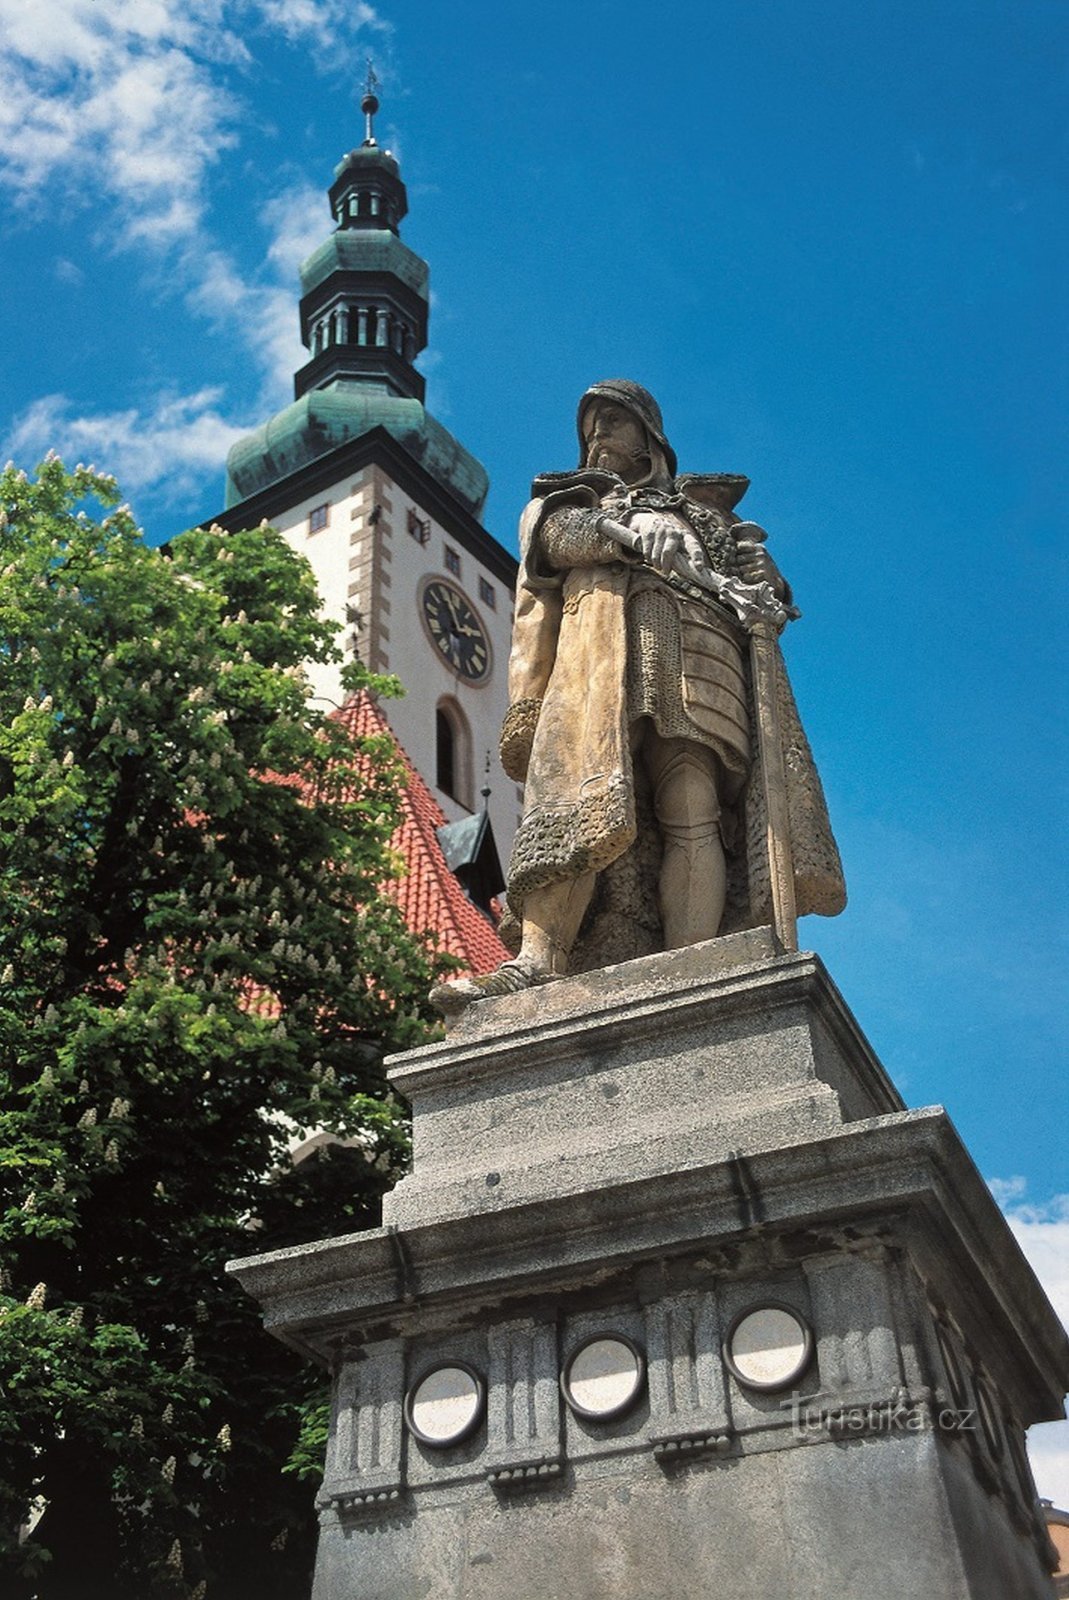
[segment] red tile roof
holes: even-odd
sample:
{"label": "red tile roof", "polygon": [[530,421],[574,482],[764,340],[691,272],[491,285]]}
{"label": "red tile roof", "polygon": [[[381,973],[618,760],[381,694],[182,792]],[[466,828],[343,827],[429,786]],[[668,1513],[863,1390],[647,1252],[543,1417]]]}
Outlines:
{"label": "red tile roof", "polygon": [[340,710],[332,714],[356,737],[389,735],[396,747],[408,779],[401,799],[403,819],[390,844],[408,865],[405,876],[388,885],[388,891],[397,899],[408,927],[419,934],[430,929],[437,937],[438,947],[462,961],[464,974],[480,974],[493,970],[510,957],[487,917],[467,898],[456,876],[448,869],[435,831],[447,821],[433,794],[401,746],[379,706],[365,690],[355,693]]}

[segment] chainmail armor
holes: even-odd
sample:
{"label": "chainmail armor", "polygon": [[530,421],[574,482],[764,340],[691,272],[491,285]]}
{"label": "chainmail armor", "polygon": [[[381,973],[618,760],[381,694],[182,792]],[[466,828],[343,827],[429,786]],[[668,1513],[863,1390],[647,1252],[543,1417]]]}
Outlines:
{"label": "chainmail armor", "polygon": [[653,574],[642,574],[633,582],[627,606],[627,688],[629,720],[649,715],[662,738],[684,738],[711,747],[719,755],[735,792],[749,770],[751,756],[747,692],[740,647],[730,622],[720,620],[705,604],[682,598]]}
{"label": "chainmail armor", "polygon": [[618,562],[625,558],[619,543],[597,531],[597,523],[604,509],[592,510],[575,507],[565,507],[551,513],[542,524],[539,534],[542,550],[548,565],[559,570]]}

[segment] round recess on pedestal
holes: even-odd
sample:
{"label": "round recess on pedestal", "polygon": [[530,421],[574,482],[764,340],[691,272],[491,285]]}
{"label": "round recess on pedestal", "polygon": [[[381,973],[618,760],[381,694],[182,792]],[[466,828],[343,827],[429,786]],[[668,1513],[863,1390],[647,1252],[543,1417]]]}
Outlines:
{"label": "round recess on pedestal", "polygon": [[445,1448],[458,1444],[470,1435],[481,1421],[485,1409],[486,1389],[482,1377],[464,1361],[441,1362],[428,1369],[411,1385],[405,1398],[404,1413],[408,1428],[421,1443],[434,1448]]}
{"label": "round recess on pedestal", "polygon": [[742,1309],[731,1323],[723,1347],[724,1359],[730,1371],[739,1383],[750,1389],[769,1391],[785,1388],[800,1378],[812,1359],[814,1343],[812,1331],[806,1320],[792,1307],[778,1301],[765,1301]]}
{"label": "round recess on pedestal", "polygon": [[563,1396],[570,1409],[578,1416],[591,1421],[608,1421],[623,1415],[635,1404],[644,1386],[646,1374],[645,1356],[640,1347],[626,1335],[614,1332],[602,1332],[583,1340],[570,1354],[561,1373],[560,1383]]}

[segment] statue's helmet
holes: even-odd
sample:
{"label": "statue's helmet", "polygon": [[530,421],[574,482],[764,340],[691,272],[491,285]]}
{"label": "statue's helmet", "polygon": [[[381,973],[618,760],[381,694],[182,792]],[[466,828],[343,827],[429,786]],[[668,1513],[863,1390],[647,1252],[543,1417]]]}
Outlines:
{"label": "statue's helmet", "polygon": [[674,477],[677,471],[677,458],[665,436],[661,411],[653,396],[639,384],[625,379],[610,379],[597,382],[590,386],[580,400],[577,418],[577,426],[580,448],[580,467],[585,466],[587,449],[583,428],[584,416],[590,405],[597,399],[610,400],[626,409],[640,421],[651,438],[655,440],[664,456],[669,473]]}

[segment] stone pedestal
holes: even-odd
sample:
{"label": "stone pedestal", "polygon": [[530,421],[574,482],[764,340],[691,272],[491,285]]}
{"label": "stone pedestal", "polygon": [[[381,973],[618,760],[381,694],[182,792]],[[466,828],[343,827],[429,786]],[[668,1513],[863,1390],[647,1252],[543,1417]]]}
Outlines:
{"label": "stone pedestal", "polygon": [[[780,954],[761,930],[623,965],[475,1007],[445,1041],[394,1059],[390,1076],[414,1107],[415,1171],[387,1198],[382,1229],[234,1263],[273,1333],[334,1372],[334,1402],[314,1600],[655,1600],[710,1593],[722,1600],[870,1600],[870,1596],[1018,1600],[1050,1596],[1049,1549],[1024,1452],[1024,1429],[1060,1415],[1069,1362],[1065,1334],[942,1109],[906,1110],[816,956]],[[574,1353],[595,1336],[628,1342],[642,1368],[633,1398],[618,1414],[600,1420],[570,1406],[559,1381]],[[450,1446],[421,1442],[403,1405],[425,1373],[445,1364],[470,1372],[484,1395],[470,1432]],[[740,1317],[770,1306],[812,1339],[801,1370],[781,1388],[760,1388],[742,1354]]]}

